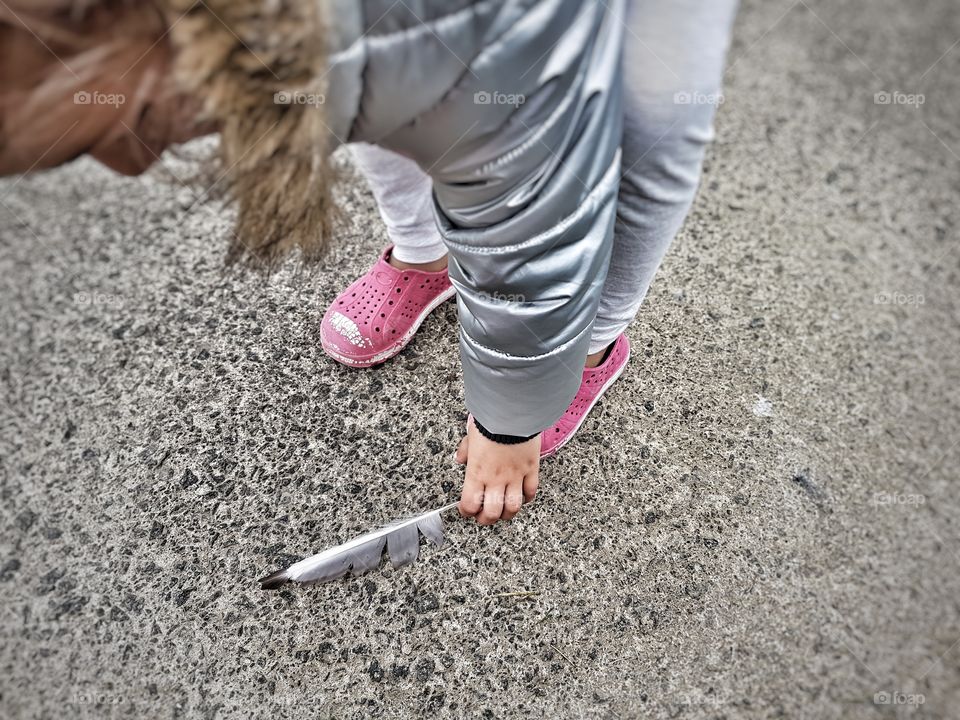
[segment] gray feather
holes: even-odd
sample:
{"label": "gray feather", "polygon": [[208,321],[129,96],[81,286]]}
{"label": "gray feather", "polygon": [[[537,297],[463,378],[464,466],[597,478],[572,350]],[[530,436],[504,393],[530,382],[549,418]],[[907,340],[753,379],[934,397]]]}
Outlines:
{"label": "gray feather", "polygon": [[443,529],[440,514],[455,507],[457,503],[452,503],[423,514],[396,521],[386,526],[364,534],[298,562],[261,580],[261,589],[276,589],[288,581],[301,582],[328,582],[342,577],[348,572],[360,574],[378,567],[386,543],[392,566],[398,567],[414,562],[419,555],[419,536],[421,532],[429,541],[438,546],[443,543]]}
{"label": "gray feather", "polygon": [[394,567],[399,567],[414,562],[417,558],[419,551],[419,532],[416,524],[400,526],[388,535],[387,542],[391,562]]}
{"label": "gray feather", "polygon": [[438,547],[442,545],[444,541],[444,537],[442,521],[439,512],[435,512],[427,515],[418,522],[417,526],[421,533],[431,542]]}
{"label": "gray feather", "polygon": [[351,567],[352,572],[358,574],[370,571],[379,566],[386,538],[380,537],[374,539],[363,545],[359,546],[353,551],[351,551],[352,558]]}

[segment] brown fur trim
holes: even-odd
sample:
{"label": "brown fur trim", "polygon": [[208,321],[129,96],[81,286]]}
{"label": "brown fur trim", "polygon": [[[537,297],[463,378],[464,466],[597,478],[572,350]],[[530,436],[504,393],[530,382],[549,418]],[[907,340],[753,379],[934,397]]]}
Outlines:
{"label": "brown fur trim", "polygon": [[329,132],[325,124],[322,102],[308,104],[275,102],[275,93],[299,91],[321,99],[326,89],[321,80],[326,65],[325,26],[317,0],[206,0],[205,4],[187,0],[168,0],[171,35],[176,50],[175,71],[178,84],[202,101],[204,116],[218,123],[221,130],[220,148],[223,180],[238,209],[236,232],[228,253],[228,260],[274,261],[290,250],[298,247],[308,259],[319,257],[326,247],[335,213],[332,192],[334,173],[328,160]]}

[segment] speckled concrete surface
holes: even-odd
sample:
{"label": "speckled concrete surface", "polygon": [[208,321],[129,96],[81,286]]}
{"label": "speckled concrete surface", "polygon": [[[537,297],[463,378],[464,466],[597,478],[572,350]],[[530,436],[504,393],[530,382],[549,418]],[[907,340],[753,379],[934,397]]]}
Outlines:
{"label": "speckled concrete surface", "polygon": [[[560,457],[543,465],[540,500],[515,521],[491,530],[449,521],[449,543],[414,566],[323,586],[263,594],[254,580],[283,563],[389,519],[457,497],[461,474],[450,459],[464,418],[455,342],[456,311],[449,303],[433,316],[409,349],[380,371],[356,372],[336,366],[321,353],[316,333],[324,304],[373,258],[385,239],[368,192],[355,176],[342,190],[351,223],[325,267],[304,272],[291,263],[269,280],[221,268],[229,218],[170,177],[189,168],[175,158],[143,179],[122,179],[87,162],[0,185],[1,404],[0,415],[0,701],[3,717],[404,717],[771,718],[955,717],[960,697],[960,535],[956,486],[960,424],[960,252],[957,248],[960,135],[960,18],[951,0],[921,3],[751,1],[741,13],[718,131],[697,204],[630,334],[637,349],[629,370]],[[926,95],[924,105],[874,104],[881,91]],[[904,693],[888,705],[878,693]]]}

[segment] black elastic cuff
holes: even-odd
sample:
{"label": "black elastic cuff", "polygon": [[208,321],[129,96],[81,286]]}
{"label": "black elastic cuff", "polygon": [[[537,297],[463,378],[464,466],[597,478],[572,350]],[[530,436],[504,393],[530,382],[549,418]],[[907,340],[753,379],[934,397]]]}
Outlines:
{"label": "black elastic cuff", "polygon": [[480,434],[486,438],[496,443],[509,445],[522,443],[534,438],[541,433],[536,433],[526,437],[500,434],[496,434],[491,432],[485,428],[474,418],[473,422]]}

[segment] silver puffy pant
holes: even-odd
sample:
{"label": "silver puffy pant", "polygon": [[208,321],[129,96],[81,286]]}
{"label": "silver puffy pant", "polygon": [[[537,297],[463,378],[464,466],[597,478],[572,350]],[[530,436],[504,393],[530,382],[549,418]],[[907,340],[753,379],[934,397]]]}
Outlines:
{"label": "silver puffy pant", "polygon": [[[623,106],[622,168],[612,255],[591,337],[589,352],[593,353],[609,345],[634,319],[667,250],[685,218],[697,190],[705,147],[713,138],[713,117],[722,100],[721,87],[723,68],[738,0],[629,0],[623,56],[624,93]],[[357,143],[350,146],[356,163],[366,176],[380,208],[398,259],[415,263],[431,262],[447,253],[434,219],[430,179],[414,162],[373,145]]]}

